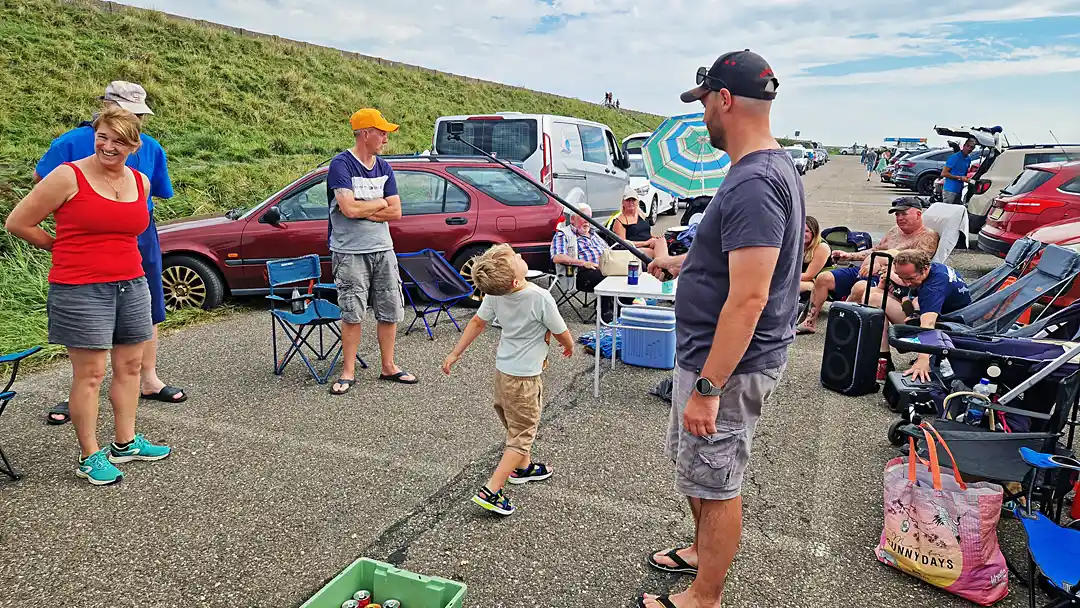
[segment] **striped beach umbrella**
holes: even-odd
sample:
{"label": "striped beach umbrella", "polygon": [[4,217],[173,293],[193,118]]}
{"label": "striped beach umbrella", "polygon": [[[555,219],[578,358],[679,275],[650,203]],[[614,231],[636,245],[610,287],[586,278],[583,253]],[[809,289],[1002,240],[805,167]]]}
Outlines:
{"label": "striped beach umbrella", "polygon": [[690,198],[714,194],[724,179],[730,165],[729,155],[711,146],[708,131],[703,121],[703,113],[673,116],[660,125],[643,145],[642,151],[645,168],[652,185],[679,198]]}

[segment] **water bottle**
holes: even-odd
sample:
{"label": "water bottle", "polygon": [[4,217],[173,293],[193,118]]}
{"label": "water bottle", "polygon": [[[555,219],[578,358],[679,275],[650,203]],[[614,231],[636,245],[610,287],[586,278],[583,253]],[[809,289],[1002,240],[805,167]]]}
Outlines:
{"label": "water bottle", "polygon": [[302,314],[305,309],[305,302],[301,299],[300,294],[296,288],[292,290],[290,306],[293,314]]}
{"label": "water bottle", "polygon": [[[973,392],[987,398],[986,401],[980,400],[972,399],[967,412],[966,420],[968,424],[975,425],[980,424],[985,412],[985,404],[989,402],[991,391],[989,380],[986,378],[981,378],[979,384],[974,387]],[[977,406],[975,401],[979,401]]]}
{"label": "water bottle", "polygon": [[943,380],[947,381],[953,377],[954,371],[950,363],[947,358],[942,358],[940,362],[939,367]]}

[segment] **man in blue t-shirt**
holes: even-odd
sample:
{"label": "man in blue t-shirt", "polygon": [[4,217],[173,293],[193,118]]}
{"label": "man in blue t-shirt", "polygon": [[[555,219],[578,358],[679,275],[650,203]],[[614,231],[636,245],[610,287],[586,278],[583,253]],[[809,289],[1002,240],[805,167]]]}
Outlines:
{"label": "man in blue t-shirt", "polygon": [[949,157],[940,175],[945,178],[943,185],[943,202],[950,204],[961,204],[961,196],[964,184],[972,182],[967,176],[972,160],[970,156],[977,144],[973,138],[969,138],[960,150]]}
{"label": "man in blue t-shirt", "polygon": [[404,307],[396,257],[388,222],[401,218],[401,203],[393,170],[387,161],[378,157],[388,140],[388,134],[397,130],[399,125],[388,122],[377,109],[358,110],[350,119],[356,145],[334,157],[329,165],[326,182],[329,207],[329,245],[342,322],[343,365],[341,375],[331,388],[331,394],[339,395],[347,393],[355,382],[355,365],[361,330],[361,320],[370,308],[374,312],[382,362],[380,379],[414,385],[418,379],[396,366],[394,359],[397,324],[404,318]]}
{"label": "man in blue t-shirt", "polygon": [[[153,198],[169,199],[174,195],[164,151],[158,140],[142,132],[140,149],[128,156],[127,165],[148,176],[151,186],[147,204],[151,212],[149,227],[139,236],[138,244],[144,270],[150,290],[154,330],[152,339],[145,344],[141,373],[141,391],[143,398],[177,404],[188,398],[183,389],[167,385],[157,376],[156,363],[158,340],[157,325],[165,320],[165,306],[162,282],[162,260],[155,219],[153,213]],[[90,121],[84,121],[77,127],[57,137],[36,165],[34,175],[35,182],[40,181],[64,162],[72,162],[94,155],[94,131]],[[139,84],[115,80],[107,86],[104,96],[100,98],[105,106],[116,105],[132,112],[142,121],[153,113],[146,103],[146,92]],[[68,405],[65,400],[49,411],[48,421],[53,424],[63,424],[69,420]]]}

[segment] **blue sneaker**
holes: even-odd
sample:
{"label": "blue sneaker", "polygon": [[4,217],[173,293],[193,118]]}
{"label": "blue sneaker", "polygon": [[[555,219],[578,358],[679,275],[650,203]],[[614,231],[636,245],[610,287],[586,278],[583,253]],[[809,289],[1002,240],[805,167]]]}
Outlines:
{"label": "blue sneaker", "polygon": [[474,503],[489,511],[505,516],[511,515],[516,511],[509,498],[504,495],[501,489],[497,492],[493,493],[485,487],[482,487],[480,491],[475,495],[471,499]]}
{"label": "blue sneaker", "polygon": [[154,461],[164,459],[170,455],[172,449],[167,446],[152,443],[140,434],[136,434],[134,440],[125,448],[121,449],[114,442],[109,449],[108,460],[114,463],[122,463],[136,460],[147,461]]}
{"label": "blue sneaker", "polygon": [[80,478],[87,479],[90,484],[99,486],[112,484],[121,481],[124,474],[110,462],[106,455],[106,449],[102,449],[81,460],[75,474]]}

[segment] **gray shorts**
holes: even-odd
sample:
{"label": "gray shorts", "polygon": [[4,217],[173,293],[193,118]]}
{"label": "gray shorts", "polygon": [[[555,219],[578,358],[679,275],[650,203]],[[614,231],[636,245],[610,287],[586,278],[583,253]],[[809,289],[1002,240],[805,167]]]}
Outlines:
{"label": "gray shorts", "polygon": [[733,375],[724,388],[716,421],[717,433],[706,437],[696,437],[683,428],[683,413],[699,374],[675,366],[671,411],[664,453],[676,463],[676,491],[686,496],[709,500],[730,500],[740,495],[743,479],[749,460],[753,436],[764,404],[777,386],[786,366],[749,373]]}
{"label": "gray shorts", "polygon": [[380,252],[357,254],[332,253],[332,269],[338,293],[338,302],[344,323],[359,324],[369,309],[373,309],[376,321],[386,323],[398,323],[404,319],[404,302],[397,261],[395,253],[391,250]]}
{"label": "gray shorts", "polygon": [[961,197],[961,193],[946,191],[942,191],[943,202],[947,204],[962,204]]}
{"label": "gray shorts", "polygon": [[135,344],[147,341],[152,337],[153,329],[150,292],[145,276],[128,281],[74,285],[50,283],[47,299],[48,330],[49,342],[72,348],[106,350],[115,345]]}

